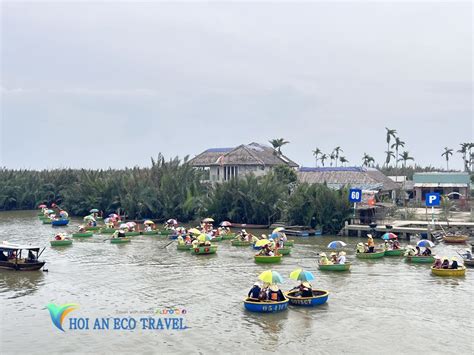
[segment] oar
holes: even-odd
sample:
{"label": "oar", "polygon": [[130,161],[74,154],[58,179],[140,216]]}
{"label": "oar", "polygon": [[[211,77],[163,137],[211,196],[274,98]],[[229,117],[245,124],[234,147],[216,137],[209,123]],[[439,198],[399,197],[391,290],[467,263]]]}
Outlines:
{"label": "oar", "polygon": [[174,240],[171,241],[162,248],[163,249],[164,249],[168,246],[174,242]]}

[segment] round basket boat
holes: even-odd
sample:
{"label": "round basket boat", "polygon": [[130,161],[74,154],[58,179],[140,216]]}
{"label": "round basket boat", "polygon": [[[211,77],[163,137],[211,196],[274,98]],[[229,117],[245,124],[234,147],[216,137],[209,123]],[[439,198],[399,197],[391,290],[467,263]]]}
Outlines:
{"label": "round basket boat", "polygon": [[403,256],[405,252],[405,249],[395,249],[393,250],[385,250],[384,255],[387,256]]}
{"label": "round basket boat", "polygon": [[465,266],[470,267],[474,267],[474,259],[469,260],[467,259],[463,259],[463,262]]}
{"label": "round basket boat", "polygon": [[126,237],[116,237],[118,238],[113,238],[109,241],[113,244],[117,244],[130,243],[131,241],[131,239]]}
{"label": "round basket boat", "polygon": [[313,297],[298,297],[294,295],[299,291],[290,291],[285,294],[288,299],[290,304],[295,306],[310,307],[318,306],[323,304],[327,302],[329,296],[329,292],[324,290],[313,290]]}
{"label": "round basket boat", "polygon": [[384,251],[375,251],[377,252],[369,253],[356,253],[356,257],[362,259],[378,259],[384,257],[385,253]]}
{"label": "round basket boat", "polygon": [[466,235],[445,235],[447,236],[443,236],[443,240],[445,243],[458,244],[467,242],[469,239],[470,238]]}
{"label": "round basket boat", "polygon": [[285,242],[284,241],[284,246],[293,247],[294,245],[294,240],[289,240]]}
{"label": "round basket boat", "polygon": [[72,245],[73,241],[72,239],[65,239],[61,240],[52,240],[50,241],[50,245],[55,247],[60,246],[65,246]]}
{"label": "round basket boat", "polygon": [[236,240],[232,240],[231,243],[232,246],[247,247],[251,245],[251,242],[247,241]]}
{"label": "round basket boat", "polygon": [[438,276],[445,276],[456,277],[465,276],[466,271],[466,267],[465,266],[461,266],[456,269],[437,269],[433,267],[431,267],[432,274]]}
{"label": "round basket boat", "polygon": [[236,235],[234,234],[236,233],[231,233],[227,234],[223,234],[222,236],[224,241],[225,240],[229,240],[234,239]]}
{"label": "round basket boat", "polygon": [[350,270],[351,266],[351,263],[349,262],[344,263],[346,264],[318,264],[318,268],[321,270],[326,271],[346,271]]}
{"label": "round basket boat", "polygon": [[217,250],[217,246],[210,245],[212,246],[202,246],[194,248],[191,248],[190,250],[193,254],[198,255],[215,254]]}
{"label": "round basket boat", "polygon": [[282,258],[282,255],[270,256],[259,255],[255,255],[254,258],[255,262],[258,263],[277,263],[281,262]]}
{"label": "round basket boat", "polygon": [[433,263],[435,259],[434,256],[406,256],[406,261],[414,263]]}
{"label": "round basket boat", "polygon": [[290,255],[291,251],[291,248],[289,247],[278,248],[278,253],[284,256]]}
{"label": "round basket boat", "polygon": [[191,249],[192,247],[192,245],[190,244],[178,244],[177,246],[177,250],[182,250],[187,251]]}
{"label": "round basket boat", "polygon": [[103,234],[112,234],[116,232],[117,230],[118,229],[110,228],[102,228],[101,230],[100,228],[100,233]]}
{"label": "round basket boat", "polygon": [[273,313],[283,311],[287,309],[289,302],[288,298],[281,302],[263,301],[256,300],[251,298],[244,299],[244,305],[245,309],[251,312],[264,313]]}
{"label": "round basket boat", "polygon": [[220,237],[215,237],[211,239],[211,242],[219,242],[223,240],[223,236],[218,236]]}
{"label": "round basket boat", "polygon": [[93,232],[82,232],[80,233],[74,233],[73,232],[72,237],[77,238],[86,238],[91,237],[93,236]]}
{"label": "round basket boat", "polygon": [[153,230],[149,231],[144,231],[143,230],[142,235],[158,235],[159,233],[159,231],[157,230]]}
{"label": "round basket boat", "polygon": [[51,221],[52,226],[64,226],[68,225],[69,221],[69,219],[58,219],[60,220],[55,220]]}
{"label": "round basket boat", "polygon": [[140,232],[134,231],[130,232],[125,232],[125,236],[127,237],[136,236],[140,235]]}

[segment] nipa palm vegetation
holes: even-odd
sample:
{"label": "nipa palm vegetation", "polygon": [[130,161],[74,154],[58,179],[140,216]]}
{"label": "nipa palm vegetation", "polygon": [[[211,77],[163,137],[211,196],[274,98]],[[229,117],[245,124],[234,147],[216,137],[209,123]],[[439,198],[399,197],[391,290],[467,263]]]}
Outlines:
{"label": "nipa palm vegetation", "polygon": [[284,165],[275,167],[271,173],[257,177],[251,174],[244,177],[211,186],[202,181],[205,172],[194,168],[177,158],[167,161],[160,155],[149,168],[137,168],[118,170],[74,170],[14,171],[4,169],[0,170],[0,210],[33,209],[42,203],[50,204],[54,202],[74,215],[83,216],[93,207],[108,213],[119,212],[131,219],[152,218],[162,220],[169,218],[176,218],[182,222],[192,221],[205,216],[212,216],[216,221],[229,220],[239,223],[270,224],[278,220],[286,220],[291,224],[320,225],[325,232],[337,232],[349,216],[347,193],[343,191],[334,191],[324,185],[312,186],[297,183],[296,172]]}

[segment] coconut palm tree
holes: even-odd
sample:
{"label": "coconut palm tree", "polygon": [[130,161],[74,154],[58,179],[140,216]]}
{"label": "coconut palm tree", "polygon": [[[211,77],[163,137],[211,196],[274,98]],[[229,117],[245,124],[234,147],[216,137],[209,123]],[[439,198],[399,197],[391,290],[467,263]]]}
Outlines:
{"label": "coconut palm tree", "polygon": [[280,154],[281,156],[281,148],[282,146],[287,144],[291,142],[287,141],[286,142],[284,138],[283,138],[279,138],[277,139],[273,139],[269,141],[269,142],[277,152],[279,156]]}
{"label": "coconut palm tree", "polygon": [[329,157],[330,157],[330,165],[332,168],[333,162],[336,158],[335,154],[336,153],[332,152]]}
{"label": "coconut palm tree", "polygon": [[374,163],[375,162],[374,158],[369,155],[366,153],[365,152],[362,159],[363,163],[363,166],[369,167],[370,165],[370,163]]}
{"label": "coconut palm tree", "polygon": [[470,151],[472,143],[460,143],[461,147],[461,149],[456,152],[463,154],[462,155],[462,156],[464,168],[465,171],[469,171],[469,159],[467,159],[467,154],[469,153],[470,156]]}
{"label": "coconut palm tree", "polygon": [[327,154],[323,153],[320,158],[320,160],[322,164],[323,168],[325,166],[325,162],[328,158]]}
{"label": "coconut palm tree", "polygon": [[447,166],[447,170],[449,170],[449,157],[453,155],[453,149],[446,147],[445,146],[445,151],[440,155],[445,157]]}
{"label": "coconut palm tree", "polygon": [[[386,127],[385,126],[386,132],[386,137],[387,147],[387,151],[390,151],[390,146],[391,138],[393,137],[395,140],[397,131],[394,129],[390,129]],[[390,159],[389,160],[390,162]]]}
{"label": "coconut palm tree", "polygon": [[342,157],[339,157],[339,160],[341,163],[342,164],[345,166],[345,163],[349,162],[344,156],[340,156]]}
{"label": "coconut palm tree", "polygon": [[315,148],[317,149],[313,150],[313,155],[315,158],[315,163],[316,163],[315,165],[317,168],[318,164],[318,156],[323,153],[322,152],[319,148]]}
{"label": "coconut palm tree", "polygon": [[334,148],[333,152],[335,161],[335,165],[337,168],[337,162],[339,159],[340,153],[343,152],[343,151],[340,146],[336,146],[338,147]]}
{"label": "coconut palm tree", "polygon": [[410,156],[408,151],[404,151],[398,156],[401,157],[397,160],[402,160],[403,162],[403,166],[404,170],[406,168],[406,164],[408,160],[414,160],[414,158]]}
{"label": "coconut palm tree", "polygon": [[[395,143],[391,145],[391,148],[395,148],[395,157],[398,157],[399,155],[399,147],[403,147],[405,146],[405,142],[403,142],[398,136],[396,137],[395,138]],[[398,168],[398,160],[400,159],[396,159],[395,162],[396,166],[395,166],[397,170]]]}
{"label": "coconut palm tree", "polygon": [[385,163],[387,167],[388,167],[391,160],[391,158],[395,158],[395,155],[393,151],[387,150],[389,151],[385,151],[386,156],[386,160]]}

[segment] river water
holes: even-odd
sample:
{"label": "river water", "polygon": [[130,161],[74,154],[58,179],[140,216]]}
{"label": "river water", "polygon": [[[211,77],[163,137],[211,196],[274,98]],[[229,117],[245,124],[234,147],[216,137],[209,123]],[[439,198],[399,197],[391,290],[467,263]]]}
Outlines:
{"label": "river water", "polygon": [[[261,315],[245,311],[242,301],[258,275],[269,266],[254,264],[252,249],[232,247],[228,241],[220,242],[217,255],[197,256],[177,250],[175,244],[164,237],[148,236],[135,237],[129,245],[111,245],[106,236],[95,236],[87,240],[75,241],[72,247],[50,248],[48,242],[54,232],[50,225],[42,225],[33,211],[0,213],[0,240],[48,246],[43,254],[48,272],[19,272],[0,270],[0,349],[2,354],[25,353],[31,354],[58,353],[208,353],[212,351],[249,353],[256,352],[299,352],[372,354],[385,353],[473,353],[473,268],[462,278],[442,278],[430,275],[429,265],[411,265],[398,258],[384,258],[374,262],[354,259],[353,247],[360,239],[340,237],[352,246],[346,250],[353,266],[349,273],[323,273],[317,269],[317,256],[334,237],[292,238],[297,241],[291,255],[272,268],[284,276],[283,290],[296,285],[287,275],[296,268],[302,267],[315,273],[313,287],[330,291],[329,303],[313,309],[291,307],[282,313]],[[87,330],[70,329],[72,317],[93,320],[104,318],[126,318],[159,317],[178,318],[187,329],[142,329],[139,322],[135,330],[115,329],[94,329],[91,322]],[[48,303],[62,304],[74,303],[80,306],[68,315],[63,324],[65,333],[54,327],[46,307]],[[438,245],[433,251],[444,256],[455,256],[459,246]],[[180,309],[183,314],[176,316],[158,314],[168,309]],[[60,230],[69,233],[74,232],[79,220]]]}

